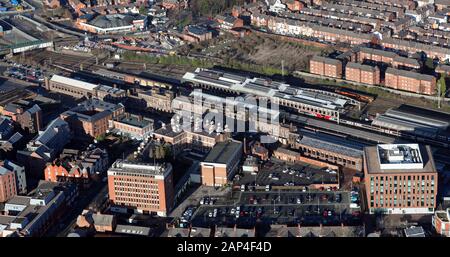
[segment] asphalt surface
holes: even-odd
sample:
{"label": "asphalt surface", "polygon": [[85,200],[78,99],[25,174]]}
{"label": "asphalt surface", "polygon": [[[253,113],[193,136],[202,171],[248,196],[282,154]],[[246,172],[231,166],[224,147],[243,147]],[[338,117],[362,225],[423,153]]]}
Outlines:
{"label": "asphalt surface", "polygon": [[84,209],[86,209],[101,191],[107,186],[106,182],[101,182],[92,185],[92,186],[89,190],[84,192],[80,192],[80,196],[76,199],[75,204],[58,222],[58,224],[54,226],[46,233],[45,237],[65,237],[75,225],[78,215],[80,215]]}
{"label": "asphalt surface", "polygon": [[[246,173],[235,183],[239,185],[251,185],[255,184],[261,186],[271,185],[272,186],[283,186],[287,183],[293,183],[294,186],[308,186],[312,184],[319,184],[338,183],[338,173],[330,173],[318,167],[303,163],[292,164],[280,161],[271,160],[270,162],[266,163],[256,175]],[[290,168],[289,172],[286,168]]]}
{"label": "asphalt surface", "polygon": [[[350,208],[350,192],[346,191],[317,192],[287,191],[276,191],[267,192],[263,191],[251,192],[235,192],[233,199],[227,198],[219,198],[211,205],[200,205],[190,220],[193,226],[206,227],[216,225],[222,225],[231,226],[236,224],[240,227],[254,227],[257,223],[270,224],[297,224],[299,223],[307,225],[329,224],[338,225],[342,222],[349,224],[358,224],[360,217],[356,215],[360,208]],[[240,208],[240,212],[236,214],[236,208]],[[336,201],[337,195],[342,200]]]}

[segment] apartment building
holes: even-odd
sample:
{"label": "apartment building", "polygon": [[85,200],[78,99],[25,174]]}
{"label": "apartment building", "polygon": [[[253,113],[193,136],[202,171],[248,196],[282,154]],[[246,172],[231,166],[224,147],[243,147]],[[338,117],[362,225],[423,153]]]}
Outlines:
{"label": "apartment building", "polygon": [[311,58],[310,63],[310,71],[311,73],[329,77],[338,78],[342,78],[342,72],[343,70],[342,63],[340,60],[319,56],[316,55]]}
{"label": "apartment building", "polygon": [[[0,169],[2,185],[0,191],[3,193],[0,195],[0,199],[5,200],[0,202],[6,201],[8,193],[23,194],[27,193],[27,186],[25,168],[22,166],[12,161],[8,160],[3,160],[5,161],[0,161]],[[14,182],[14,184],[9,185],[10,182]],[[13,180],[11,180],[13,174]]]}
{"label": "apartment building", "polygon": [[351,81],[373,85],[377,85],[380,84],[380,71],[378,67],[374,66],[367,65],[356,63],[350,62],[346,64],[345,71],[345,79]]}
{"label": "apartment building", "polygon": [[369,146],[364,149],[364,167],[365,181],[367,196],[366,200],[371,214],[378,212],[390,214],[417,214],[434,213],[436,205],[436,200],[438,180],[438,176],[430,147],[416,144],[384,144],[386,145]]}
{"label": "apartment building", "polygon": [[85,151],[81,151],[69,149],[64,149],[59,158],[47,164],[47,166],[44,171],[44,176],[46,181],[57,182],[71,181],[81,185],[87,185],[94,180],[100,178],[102,174],[104,174],[108,168],[109,161],[107,151],[99,148],[94,149],[86,149]]}
{"label": "apartment building", "polygon": [[43,128],[42,111],[40,107],[32,102],[24,100],[19,100],[19,101],[8,103],[4,108],[2,112],[5,116],[11,117],[12,120],[20,124],[21,128],[31,133],[36,133]]}
{"label": "apartment building", "polygon": [[390,88],[402,90],[420,94],[431,95],[435,95],[436,83],[436,78],[430,75],[422,74],[410,71],[396,69],[394,68],[387,68],[385,75],[385,86]]}
{"label": "apartment building", "polygon": [[377,49],[365,47],[361,47],[358,53],[358,61],[362,63],[363,61],[368,60],[374,61],[377,62],[381,62],[391,64],[393,63],[395,57],[397,57],[397,54],[393,52]]}
{"label": "apartment building", "polygon": [[40,178],[47,162],[49,162],[56,158],[63,149],[66,144],[71,140],[72,134],[68,123],[60,118],[51,121],[44,131],[39,131],[38,135],[28,143],[26,149],[24,150],[17,151],[17,159],[19,163],[25,166],[27,174]]}

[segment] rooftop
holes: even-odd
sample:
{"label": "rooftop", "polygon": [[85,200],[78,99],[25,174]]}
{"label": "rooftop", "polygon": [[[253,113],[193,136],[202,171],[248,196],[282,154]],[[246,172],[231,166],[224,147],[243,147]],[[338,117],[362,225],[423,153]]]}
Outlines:
{"label": "rooftop", "polygon": [[418,227],[412,227],[404,229],[405,235],[407,237],[425,237],[425,233],[422,227],[420,226]]}
{"label": "rooftop", "polygon": [[404,77],[413,78],[420,80],[422,80],[431,81],[436,79],[434,76],[425,74],[418,73],[411,71],[397,69],[390,67],[386,69],[386,74],[392,74]]}
{"label": "rooftop", "polygon": [[76,116],[78,119],[91,121],[100,119],[106,116],[110,115],[120,108],[121,108],[121,104],[115,104],[102,101],[98,99],[88,99],[77,106],[63,113],[62,115],[67,116]]}
{"label": "rooftop", "polygon": [[397,57],[397,54],[393,52],[377,49],[365,47],[361,47],[360,50],[361,52],[373,54],[381,56],[390,57],[388,58],[393,58]]}
{"label": "rooftop", "polygon": [[140,15],[118,14],[108,14],[106,15],[99,15],[92,19],[93,20],[88,21],[88,24],[105,29],[110,28],[121,27],[132,26],[134,21],[137,20],[141,20],[145,19],[145,17]]}
{"label": "rooftop", "polygon": [[66,77],[58,75],[53,75],[50,81],[53,82],[70,85],[74,87],[80,88],[82,89],[91,91],[95,89],[98,85],[97,85],[79,80]]}
{"label": "rooftop", "polygon": [[32,197],[24,196],[14,196],[14,197],[9,200],[8,200],[6,204],[17,205],[29,205],[31,198]]}
{"label": "rooftop", "polygon": [[335,136],[322,133],[316,133],[303,130],[301,132],[302,138],[298,142],[300,144],[315,148],[337,153],[356,158],[361,158],[363,154],[364,145],[360,143],[352,141],[347,140],[347,139]]}
{"label": "rooftop", "polygon": [[122,123],[136,127],[143,128],[148,126],[152,124],[153,122],[153,120],[147,118],[143,118],[138,116],[133,115],[125,116],[127,115],[123,115],[115,119],[119,122]]}
{"label": "rooftop", "polygon": [[382,145],[377,146],[379,162],[382,169],[394,169],[398,168],[407,169],[419,169],[423,168],[422,156],[421,155],[418,144],[409,144],[401,145],[387,144]]}
{"label": "rooftop", "polygon": [[269,79],[257,77],[249,77],[238,74],[230,73],[217,70],[205,69],[197,68],[195,72],[187,72],[183,77],[184,81],[192,83],[205,84],[217,88],[242,94],[248,94],[265,97],[275,98],[293,101],[316,106],[333,110],[340,109],[347,103],[347,99],[337,94],[331,94],[327,92],[319,90],[314,90],[305,88],[295,87],[285,83],[276,81]]}
{"label": "rooftop", "polygon": [[435,173],[436,170],[430,147],[416,144],[384,144],[386,145],[381,145],[366,147],[364,151],[367,165],[367,172],[372,174],[383,173],[395,173],[412,172],[431,173]]}
{"label": "rooftop", "polygon": [[337,65],[342,64],[340,60],[335,59],[321,56],[317,55],[314,55],[311,60],[315,61],[319,61],[327,64]]}
{"label": "rooftop", "polygon": [[358,63],[350,62],[348,64],[347,62],[346,68],[350,68],[357,69],[370,72],[374,72],[380,69],[377,68],[379,67],[374,66],[366,65]]}
{"label": "rooftop", "polygon": [[211,150],[203,162],[214,163],[228,164],[230,158],[232,158],[235,153],[242,150],[242,144],[240,141],[232,140],[228,140],[226,141],[217,143]]}
{"label": "rooftop", "polygon": [[149,163],[141,163],[121,160],[117,160],[117,161],[113,163],[111,167],[108,171],[108,175],[111,175],[115,173],[119,173],[138,174],[150,176],[156,176],[160,175],[162,176],[166,176],[172,171],[172,167],[170,163],[158,164],[154,165]]}
{"label": "rooftop", "polygon": [[139,235],[146,236],[150,235],[151,229],[148,227],[137,226],[129,225],[117,225],[115,231],[115,233],[119,233],[135,235]]}

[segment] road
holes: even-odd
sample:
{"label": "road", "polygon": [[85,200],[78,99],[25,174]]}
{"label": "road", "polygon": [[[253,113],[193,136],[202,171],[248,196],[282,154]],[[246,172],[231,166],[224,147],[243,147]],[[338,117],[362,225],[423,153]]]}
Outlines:
{"label": "road", "polygon": [[107,185],[105,182],[98,182],[95,184],[93,184],[91,188],[87,191],[83,193],[81,191],[78,198],[76,199],[75,204],[60,220],[57,225],[53,226],[45,235],[47,237],[65,237],[75,225],[78,215],[80,215],[84,209],[86,209],[96,197]]}

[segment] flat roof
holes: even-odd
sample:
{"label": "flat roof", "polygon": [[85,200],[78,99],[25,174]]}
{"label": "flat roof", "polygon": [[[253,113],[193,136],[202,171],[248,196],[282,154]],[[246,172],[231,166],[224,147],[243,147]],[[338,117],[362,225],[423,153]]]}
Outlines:
{"label": "flat roof", "polygon": [[365,160],[367,164],[367,172],[370,174],[398,173],[436,173],[436,169],[432,155],[431,148],[428,146],[421,145],[417,145],[421,155],[422,159],[422,164],[423,162],[422,168],[414,168],[406,169],[400,165],[396,166],[391,169],[383,169],[380,162],[379,155],[379,146],[370,146],[365,148],[364,151]]}
{"label": "flat roof", "polygon": [[121,116],[121,117],[117,119],[117,123],[118,122],[130,125],[136,127],[143,128],[153,123],[153,121],[147,118],[140,118],[133,115],[128,116],[130,117],[125,116]]}
{"label": "flat roof", "polygon": [[393,169],[397,168],[408,169],[418,169],[423,168],[422,156],[418,144],[385,144],[381,145],[377,145],[378,155],[381,169]]}
{"label": "flat roof", "polygon": [[129,234],[133,235],[137,235],[148,236],[150,233],[151,229],[148,227],[137,226],[129,225],[122,225],[118,224],[116,227],[115,232],[118,233]]}
{"label": "flat roof", "polygon": [[95,88],[99,86],[97,85],[79,80],[55,74],[56,75],[53,75],[50,81],[68,85],[86,90],[90,90],[91,91],[95,89]]}
{"label": "flat roof", "polygon": [[32,197],[24,196],[19,196],[17,195],[15,196],[6,202],[6,204],[19,205],[29,205],[31,198]]}
{"label": "flat roof", "polygon": [[138,174],[149,175],[164,175],[169,172],[167,171],[171,171],[172,167],[170,163],[159,164],[153,165],[153,163],[143,163],[128,161],[120,160],[116,160],[108,171],[108,175],[112,172],[134,173]]}
{"label": "flat roof", "polygon": [[216,163],[227,164],[229,160],[235,153],[241,149],[242,149],[242,144],[240,141],[232,140],[228,140],[226,141],[217,143],[211,150],[205,159],[204,162],[212,163]]}

